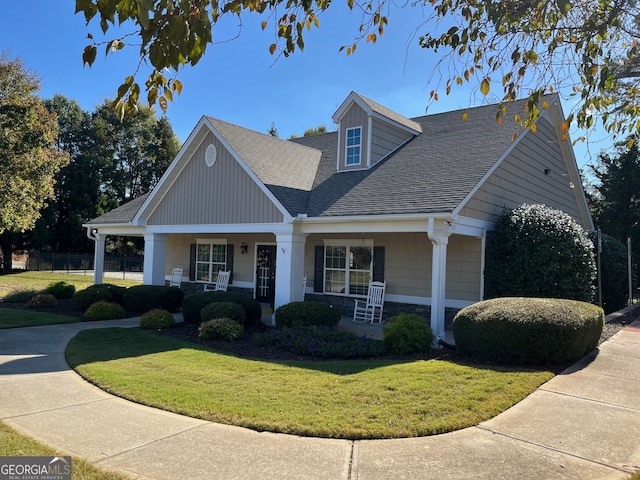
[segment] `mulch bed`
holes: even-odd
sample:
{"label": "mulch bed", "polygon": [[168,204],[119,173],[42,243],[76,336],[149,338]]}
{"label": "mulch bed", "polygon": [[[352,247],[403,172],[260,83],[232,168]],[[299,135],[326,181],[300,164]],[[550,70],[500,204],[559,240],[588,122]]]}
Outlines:
{"label": "mulch bed", "polygon": [[[203,340],[198,337],[198,324],[180,323],[169,329],[160,330],[158,334],[170,336],[242,357],[272,360],[319,360],[314,357],[293,354],[268,346],[258,346],[253,344],[250,339],[254,333],[268,331],[271,327],[262,324],[258,325],[246,325],[244,334],[241,339],[231,342],[208,340]],[[640,315],[640,305],[627,314],[620,316],[605,324],[600,343],[606,341],[627,325],[637,319]],[[439,358],[451,360],[464,361],[466,357],[458,352],[447,349],[440,349],[428,354],[423,354],[407,356],[385,355],[380,358],[414,360]],[[82,312],[75,308],[71,299],[61,299],[56,306],[43,310],[35,310],[76,317],[80,321],[85,321]],[[27,305],[20,303],[8,303],[0,299],[0,308],[8,308],[25,309]],[[133,312],[127,312],[128,316],[135,317],[141,314]]]}

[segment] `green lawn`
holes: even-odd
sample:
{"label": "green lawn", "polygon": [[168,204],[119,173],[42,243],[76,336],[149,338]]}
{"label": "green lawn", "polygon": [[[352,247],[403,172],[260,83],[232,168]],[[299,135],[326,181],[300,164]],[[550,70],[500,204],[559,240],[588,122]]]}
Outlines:
{"label": "green lawn", "polygon": [[[37,271],[27,271],[27,272],[5,275],[0,275],[0,297],[3,297],[12,292],[18,290],[42,290],[52,283],[63,281],[75,285],[76,290],[81,290],[93,284],[93,277],[89,276],[72,274]],[[140,282],[132,280],[126,280],[111,278],[104,278],[105,283],[109,283],[117,285],[126,286],[139,285]]]}
{"label": "green lawn", "polygon": [[553,372],[459,364],[445,360],[411,361],[368,360],[287,362],[260,361],[240,358],[203,348],[193,344],[143,330],[110,328],[82,332],[71,341],[66,352],[68,362],[85,378],[113,394],[144,404],[206,420],[268,431],[320,437],[354,439],[412,437],[438,434],[475,425],[496,415],[519,401],[553,376]]}
{"label": "green lawn", "polygon": [[7,308],[0,308],[0,329],[29,327],[32,326],[49,325],[78,322],[79,318],[43,312],[39,312],[27,310],[18,310]]}
{"label": "green lawn", "polygon": [[[0,456],[63,456],[64,454],[19,433],[15,430],[4,423],[0,421]],[[103,470],[96,467],[84,459],[77,457],[72,457],[72,479],[79,480],[127,480],[131,477],[120,473]]]}

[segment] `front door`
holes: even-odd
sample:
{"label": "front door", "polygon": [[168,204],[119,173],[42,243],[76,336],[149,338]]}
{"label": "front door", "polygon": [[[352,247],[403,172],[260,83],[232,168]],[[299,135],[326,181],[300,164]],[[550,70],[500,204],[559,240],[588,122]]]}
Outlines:
{"label": "front door", "polygon": [[260,302],[265,303],[269,303],[273,309],[275,294],[275,290],[276,246],[272,245],[257,245],[256,268],[256,299]]}

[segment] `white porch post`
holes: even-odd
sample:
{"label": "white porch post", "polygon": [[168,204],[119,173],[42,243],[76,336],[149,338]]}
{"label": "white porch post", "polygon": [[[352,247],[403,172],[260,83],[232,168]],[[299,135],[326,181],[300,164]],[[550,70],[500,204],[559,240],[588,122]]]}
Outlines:
{"label": "white porch post", "polygon": [[431,327],[437,340],[445,340],[445,306],[446,284],[447,246],[450,233],[445,222],[440,222],[436,231],[435,221],[430,218],[429,225],[428,234],[433,246],[432,261],[432,278],[431,301]]}
{"label": "white porch post", "polygon": [[98,232],[93,233],[94,245],[94,284],[99,284],[103,283],[104,273],[104,262],[105,252],[106,234],[101,234]]}
{"label": "white porch post", "polygon": [[144,240],[145,244],[144,249],[143,284],[148,285],[165,285],[166,255],[167,234],[144,233]]}
{"label": "white porch post", "polygon": [[288,233],[286,234],[277,234],[276,237],[277,244],[275,290],[274,310],[280,306],[294,301],[298,301],[304,298],[303,292],[304,260],[304,254],[306,238],[306,234]]}

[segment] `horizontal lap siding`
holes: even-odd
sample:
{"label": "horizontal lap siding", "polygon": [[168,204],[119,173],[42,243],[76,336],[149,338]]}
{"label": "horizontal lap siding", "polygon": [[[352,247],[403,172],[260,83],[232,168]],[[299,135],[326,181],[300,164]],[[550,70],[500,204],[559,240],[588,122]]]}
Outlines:
{"label": "horizontal lap siding", "polygon": [[371,163],[374,164],[379,161],[397,148],[411,138],[410,134],[392,126],[376,120],[373,121],[372,135],[371,158]]}
{"label": "horizontal lap siding", "polygon": [[447,261],[446,298],[465,301],[480,301],[480,285],[482,278],[481,266],[482,240],[474,237],[458,236],[452,235],[449,240]]}
{"label": "horizontal lap siding", "polygon": [[[148,225],[220,224],[249,223],[270,223],[283,221],[282,215],[275,206],[213,134],[209,134],[196,151],[149,219]],[[205,163],[205,151],[211,142],[215,145],[218,153],[216,163],[210,168]]]}
{"label": "horizontal lap siding", "polygon": [[[542,203],[565,212],[580,221],[581,217],[576,198],[578,191],[570,188],[570,181],[553,126],[547,121],[543,119],[538,122],[536,132],[529,132],[474,195],[461,211],[462,216],[494,222],[505,208],[515,208],[524,203]],[[550,170],[548,176],[544,173],[546,168]],[[576,189],[581,187],[576,185]]]}

